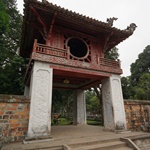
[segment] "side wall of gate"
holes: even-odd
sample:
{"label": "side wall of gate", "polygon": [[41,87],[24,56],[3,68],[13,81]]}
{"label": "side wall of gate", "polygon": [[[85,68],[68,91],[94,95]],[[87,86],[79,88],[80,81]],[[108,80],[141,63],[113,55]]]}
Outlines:
{"label": "side wall of gate", "polygon": [[[0,141],[3,142],[11,142],[22,141],[25,137],[27,135],[29,116],[30,104],[30,100],[25,98],[24,96],[8,95],[1,95],[0,93]],[[124,100],[124,102],[126,117],[127,127],[129,130],[150,132],[150,101],[136,100]]]}
{"label": "side wall of gate", "polygon": [[125,108],[126,118],[127,128],[130,130],[139,131],[150,132],[150,99],[149,101],[141,100],[124,100],[124,104]]}

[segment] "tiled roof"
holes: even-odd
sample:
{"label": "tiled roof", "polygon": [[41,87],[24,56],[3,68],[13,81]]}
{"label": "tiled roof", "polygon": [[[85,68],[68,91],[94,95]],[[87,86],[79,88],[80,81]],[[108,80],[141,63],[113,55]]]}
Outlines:
{"label": "tiled roof", "polygon": [[103,22],[93,18],[77,13],[67,9],[61,7],[56,5],[57,4],[48,3],[50,2],[43,3],[39,1],[35,0],[25,0],[27,4],[30,3],[35,4],[35,5],[40,7],[46,10],[47,8],[47,11],[55,12],[55,11],[60,14],[60,15],[69,17],[70,18],[74,18],[75,21],[76,19],[82,22],[89,23],[93,25],[95,25],[100,26],[100,27],[105,29],[109,29],[111,28],[111,30],[117,31],[123,34],[123,33],[129,35],[133,34],[129,31],[125,30],[121,30],[117,28],[113,27],[110,27],[110,26],[107,22]]}
{"label": "tiled roof", "polygon": [[[57,20],[63,20],[67,23],[65,24],[71,24],[75,26],[79,25],[81,28],[88,32],[91,32],[95,37],[96,33],[97,35],[100,33],[106,34],[107,33],[113,32],[113,36],[114,40],[117,36],[118,39],[115,40],[118,42],[115,42],[114,46],[116,45],[127,38],[132,35],[133,32],[129,31],[131,30],[121,30],[111,26],[108,23],[97,20],[80,14],[61,7],[48,2],[46,0],[42,0],[45,2],[41,2],[36,0],[24,0],[25,2],[24,16],[23,21],[22,34],[21,51],[21,55],[26,55],[25,53],[25,49],[29,49],[33,43],[33,31],[32,33],[33,27],[29,26],[28,24],[32,22],[32,14],[30,10],[30,6],[32,6],[39,10],[40,10],[40,12],[48,14],[48,15],[53,14],[56,12],[57,14]],[[109,49],[111,48],[113,47],[109,47]],[[27,38],[28,36],[28,40]]]}

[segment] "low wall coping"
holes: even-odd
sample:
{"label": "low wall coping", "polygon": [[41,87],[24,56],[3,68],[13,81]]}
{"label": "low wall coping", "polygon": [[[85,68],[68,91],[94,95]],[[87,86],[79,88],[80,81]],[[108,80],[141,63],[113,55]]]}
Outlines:
{"label": "low wall coping", "polygon": [[125,98],[124,103],[124,104],[128,104],[137,105],[141,104],[144,105],[150,105],[150,100],[126,100]]}
{"label": "low wall coping", "polygon": [[31,100],[22,95],[12,95],[0,94],[0,102],[3,103],[20,103],[18,102],[23,103],[29,103],[30,101]]}

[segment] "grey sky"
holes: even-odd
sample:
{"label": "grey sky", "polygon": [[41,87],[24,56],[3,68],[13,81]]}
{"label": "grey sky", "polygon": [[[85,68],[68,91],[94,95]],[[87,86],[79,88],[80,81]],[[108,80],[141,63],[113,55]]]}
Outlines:
{"label": "grey sky", "polygon": [[[63,7],[76,12],[105,22],[107,18],[113,17],[117,17],[119,19],[118,20],[114,22],[114,26],[120,29],[125,29],[131,23],[136,23],[137,27],[133,35],[118,45],[120,57],[118,58],[121,60],[121,64],[123,71],[123,76],[127,76],[130,75],[130,65],[138,58],[138,54],[142,52],[147,45],[150,45],[150,20],[149,22],[150,14],[149,8],[150,4],[150,0],[48,0],[48,1],[58,5],[59,6]],[[18,8],[22,14],[23,10],[23,0],[17,0],[18,4]]]}

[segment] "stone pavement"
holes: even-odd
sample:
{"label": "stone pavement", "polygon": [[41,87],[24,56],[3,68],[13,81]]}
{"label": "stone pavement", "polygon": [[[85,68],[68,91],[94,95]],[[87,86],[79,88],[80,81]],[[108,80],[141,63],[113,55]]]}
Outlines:
{"label": "stone pavement", "polygon": [[[34,150],[38,149],[38,150],[42,149],[47,150],[52,149],[52,147],[56,147],[54,149],[56,150],[57,148],[61,150],[63,146],[63,144],[66,148],[69,147],[68,149],[75,148],[73,149],[78,149],[80,150],[85,148],[78,148],[79,145],[90,145],[90,143],[97,144],[101,143],[105,143],[107,140],[107,144],[103,144],[103,145],[107,145],[109,140],[110,142],[115,141],[117,142],[121,139],[119,138],[133,137],[138,136],[149,135],[149,133],[137,132],[128,132],[116,133],[112,132],[104,131],[104,128],[99,126],[84,125],[80,126],[75,126],[71,125],[69,126],[52,126],[52,138],[50,141],[44,142],[40,141],[36,143],[36,142],[31,143],[33,144],[29,144],[15,143],[5,144],[2,149],[3,150]],[[122,149],[120,146],[120,150]],[[70,145],[72,146],[67,146]]]}

